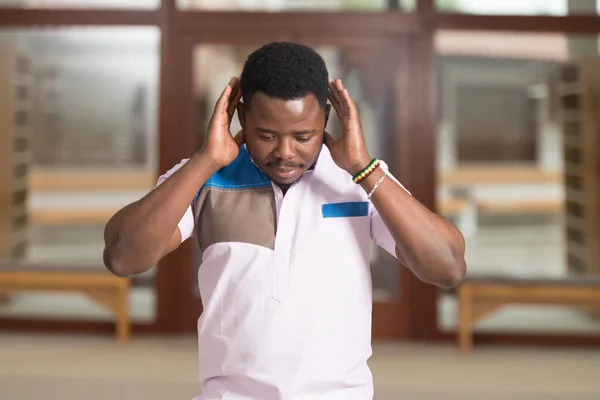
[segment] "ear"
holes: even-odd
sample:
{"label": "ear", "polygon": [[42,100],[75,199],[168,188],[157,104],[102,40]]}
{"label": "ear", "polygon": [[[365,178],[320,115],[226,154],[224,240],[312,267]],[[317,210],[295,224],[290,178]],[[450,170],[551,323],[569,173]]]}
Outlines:
{"label": "ear", "polygon": [[324,127],[325,129],[327,127],[330,114],[331,108],[332,107],[331,104],[328,103],[326,106],[325,112],[325,116]]}
{"label": "ear", "polygon": [[239,122],[242,129],[245,129],[246,109],[245,104],[241,102],[239,102],[236,108],[237,108],[237,113]]}

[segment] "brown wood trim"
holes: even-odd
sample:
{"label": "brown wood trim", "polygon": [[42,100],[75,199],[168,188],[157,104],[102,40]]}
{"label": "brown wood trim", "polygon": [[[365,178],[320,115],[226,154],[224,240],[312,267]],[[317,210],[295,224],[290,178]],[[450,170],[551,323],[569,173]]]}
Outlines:
{"label": "brown wood trim", "polygon": [[[259,27],[259,31],[267,32],[273,29],[283,29],[295,31],[313,31],[326,30],[341,33],[356,34],[356,27],[361,26],[361,34],[409,34],[431,30],[449,29],[460,30],[481,30],[535,32],[557,32],[587,34],[600,33],[600,16],[590,15],[548,16],[531,16],[481,15],[445,13],[437,13],[431,7],[432,0],[421,0],[418,5],[420,13],[374,12],[369,13],[361,12],[289,12],[279,13],[257,12],[187,11],[170,11],[168,18],[176,29],[199,32],[223,32],[244,30]],[[47,26],[73,26],[77,25],[112,26],[118,25],[129,26],[161,25],[161,10],[101,9],[34,9],[0,8],[0,26],[10,27]]]}
{"label": "brown wood trim", "polygon": [[559,17],[557,16],[501,16],[437,13],[431,17],[434,29],[441,30],[471,30],[494,31],[523,32],[559,32],[569,34],[596,34],[600,33],[600,16],[588,15],[575,15]]}
{"label": "brown wood trim", "polygon": [[427,13],[431,13],[436,11],[437,6],[436,8],[435,0],[417,0],[416,8],[417,12]]}
{"label": "brown wood trim", "polygon": [[401,302],[374,302],[372,311],[373,317],[371,319],[381,321],[389,321],[389,323],[383,324],[373,324],[372,336],[381,339],[392,339],[405,338],[408,336],[407,323],[398,323],[397,321],[401,320],[403,316],[403,308]]}
{"label": "brown wood trim", "polygon": [[[179,109],[181,113],[179,118],[181,131],[180,146],[189,154],[199,148],[203,138],[198,135],[199,130],[197,124],[198,120],[196,107],[194,51],[195,46],[199,44],[192,35],[180,35],[179,44],[179,87],[178,91],[181,102]],[[201,299],[196,296],[197,269],[196,254],[197,246],[193,238],[182,246],[180,255],[181,259],[181,265],[179,265],[181,280],[184,284],[180,298],[180,330],[184,332],[197,332],[197,321],[203,310]]]}
{"label": "brown wood trim", "polygon": [[[114,322],[92,321],[70,320],[28,319],[22,319],[1,317],[0,320],[0,331],[36,332],[71,334],[75,333],[80,334],[105,334],[109,337],[114,338],[115,326]],[[134,334],[163,333],[157,325],[149,323],[132,323],[132,331]]]}
{"label": "brown wood trim", "polygon": [[86,9],[82,10],[76,9],[28,9],[0,8],[0,27],[19,27],[42,26],[78,26],[83,25],[88,26],[92,25],[97,26],[113,26],[117,25],[126,26],[140,26],[157,25],[159,18],[159,12],[155,10],[142,10]]}
{"label": "brown wood trim", "polygon": [[[407,176],[406,185],[416,199],[429,209],[435,210],[435,189],[436,185],[435,164],[436,123],[435,70],[435,63],[433,51],[433,38],[431,34],[423,34],[415,40],[410,40],[409,51],[411,56],[406,65],[408,76],[409,97],[399,104],[400,109],[407,108],[409,125],[404,126],[403,140],[399,144],[396,158],[400,160],[400,176]],[[402,293],[410,331],[410,338],[427,339],[434,337],[437,332],[437,298],[438,288],[423,282],[407,269],[403,267],[402,280]]]}
{"label": "brown wood trim", "polygon": [[[159,80],[159,170],[157,176],[171,168],[183,158],[184,149],[181,143],[182,134],[178,121],[178,103],[181,65],[179,58],[178,38],[174,31],[172,24],[172,18],[175,8],[175,0],[163,0],[161,3],[159,23],[161,30],[160,65]],[[156,325],[161,332],[175,333],[180,331],[181,321],[183,317],[181,314],[182,270],[187,265],[181,248],[162,259],[159,263],[155,276],[156,306]]]}
{"label": "brown wood trim", "polygon": [[196,89],[196,74],[198,66],[196,64],[195,55],[196,47],[204,44],[211,45],[214,43],[200,43],[191,35],[186,35],[181,38],[179,46],[181,50],[180,54],[181,66],[180,72],[182,103],[185,105],[182,130],[185,134],[184,138],[185,144],[182,143],[188,151],[199,149],[203,139],[203,132],[200,131],[198,124],[198,115]]}
{"label": "brown wood trim", "polygon": [[[565,346],[566,347],[595,347],[600,346],[600,336],[591,334],[589,335],[565,334],[546,334],[527,332],[520,333],[475,333],[473,337],[474,339],[474,353],[480,345],[493,345],[522,346],[545,347]],[[456,342],[456,333],[452,332],[442,332],[431,339],[447,342]]]}
{"label": "brown wood trim", "polygon": [[[419,70],[420,62],[419,54],[412,53],[419,48],[413,41],[406,39],[397,43],[404,48],[399,53],[398,67],[395,84],[395,105],[398,111],[395,115],[394,159],[392,163],[392,171],[417,199],[421,200],[423,184],[419,184],[416,178],[419,174],[415,173],[423,167],[427,176],[427,169],[433,169],[434,165],[425,164],[419,165],[418,156],[418,143],[415,139],[419,128],[419,113],[422,98],[420,89],[417,83],[420,78]],[[420,289],[423,285],[408,268],[400,266],[400,281],[403,324],[408,331],[406,336],[411,338],[419,334],[418,320],[420,315],[424,319],[431,318],[426,301],[424,304]]]}
{"label": "brown wood trim", "polygon": [[[238,36],[259,36],[263,34],[279,36],[285,31],[309,33],[316,35],[323,31],[332,32],[342,35],[361,36],[375,34],[395,35],[402,34],[412,34],[423,31],[425,27],[423,23],[424,19],[415,14],[411,14],[376,12],[371,13],[357,12],[287,12],[280,13],[262,12],[184,11],[174,13],[174,26],[183,31],[201,33],[205,35],[212,35],[221,36],[225,33],[234,33]],[[239,35],[239,32],[252,32],[252,35]]]}

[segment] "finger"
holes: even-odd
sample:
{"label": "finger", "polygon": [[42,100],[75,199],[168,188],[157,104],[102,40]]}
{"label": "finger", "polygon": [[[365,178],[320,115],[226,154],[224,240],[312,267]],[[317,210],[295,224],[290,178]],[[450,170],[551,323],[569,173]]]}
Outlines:
{"label": "finger", "polygon": [[335,83],[333,80],[329,80],[329,89],[330,100],[332,101],[332,105],[333,105],[337,112],[342,111],[341,109],[342,99],[339,94],[336,87]]}
{"label": "finger", "polygon": [[231,83],[232,85],[232,80],[229,81],[231,82],[227,84],[215,105],[215,113],[220,112],[227,112],[229,103],[229,101],[233,89]]}
{"label": "finger", "polygon": [[234,137],[234,139],[239,148],[240,147],[244,144],[245,140],[244,130],[240,130]]}
{"label": "finger", "polygon": [[344,102],[347,108],[349,117],[354,119],[357,115],[357,110],[356,105],[350,95],[346,88],[345,90],[344,88],[342,95],[344,99]]}
{"label": "finger", "polygon": [[342,79],[337,79],[335,83],[335,91],[339,98],[340,98],[340,102],[342,105],[345,115],[348,115],[350,110],[349,104],[347,104],[347,99],[344,95],[345,90],[347,94],[347,92],[341,80]]}
{"label": "finger", "polygon": [[328,97],[340,121],[347,119],[345,108],[342,104],[340,100],[341,99],[336,98],[333,91],[332,93],[331,90]]}
{"label": "finger", "polygon": [[239,78],[236,78],[236,84],[235,89],[236,87],[236,94],[238,102],[241,99],[242,95],[242,91],[241,84]]}
{"label": "finger", "polygon": [[242,95],[241,90],[239,83],[239,81],[237,81],[234,85],[232,89],[232,94],[231,92],[228,108],[228,114],[231,119],[235,113],[237,107]]}
{"label": "finger", "polygon": [[330,89],[331,95],[335,100],[337,104],[336,105],[336,113],[337,111],[339,117],[344,118],[346,113],[346,108],[343,103],[344,102],[340,92],[337,86],[339,79],[334,80],[336,81],[331,81],[330,84]]}
{"label": "finger", "polygon": [[332,92],[330,90],[328,93],[328,99],[331,104],[335,110],[339,117],[340,113],[340,104],[338,100],[334,97]]}

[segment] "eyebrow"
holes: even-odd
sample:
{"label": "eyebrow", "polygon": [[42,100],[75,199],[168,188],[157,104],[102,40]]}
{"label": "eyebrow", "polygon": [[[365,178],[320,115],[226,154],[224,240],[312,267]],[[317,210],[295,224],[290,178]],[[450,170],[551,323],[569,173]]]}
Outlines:
{"label": "eyebrow", "polygon": [[[304,135],[309,134],[318,133],[318,130],[312,129],[313,130],[308,130],[298,131],[291,133],[294,135]],[[264,128],[256,128],[256,131],[261,133],[274,134],[280,134],[279,132]]]}

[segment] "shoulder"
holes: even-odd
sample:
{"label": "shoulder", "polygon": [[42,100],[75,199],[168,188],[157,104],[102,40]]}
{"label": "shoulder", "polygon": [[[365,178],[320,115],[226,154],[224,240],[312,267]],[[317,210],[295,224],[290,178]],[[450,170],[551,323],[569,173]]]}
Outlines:
{"label": "shoulder", "polygon": [[159,177],[157,181],[157,185],[161,184],[163,182],[167,179],[184,165],[189,161],[189,158],[185,158],[187,159],[182,159],[181,161],[166,172],[159,176]]}
{"label": "shoulder", "polygon": [[229,189],[246,189],[271,186],[271,182],[267,175],[262,172],[253,162],[244,146],[242,146],[237,157],[230,165],[219,170],[205,183],[204,188]]}

